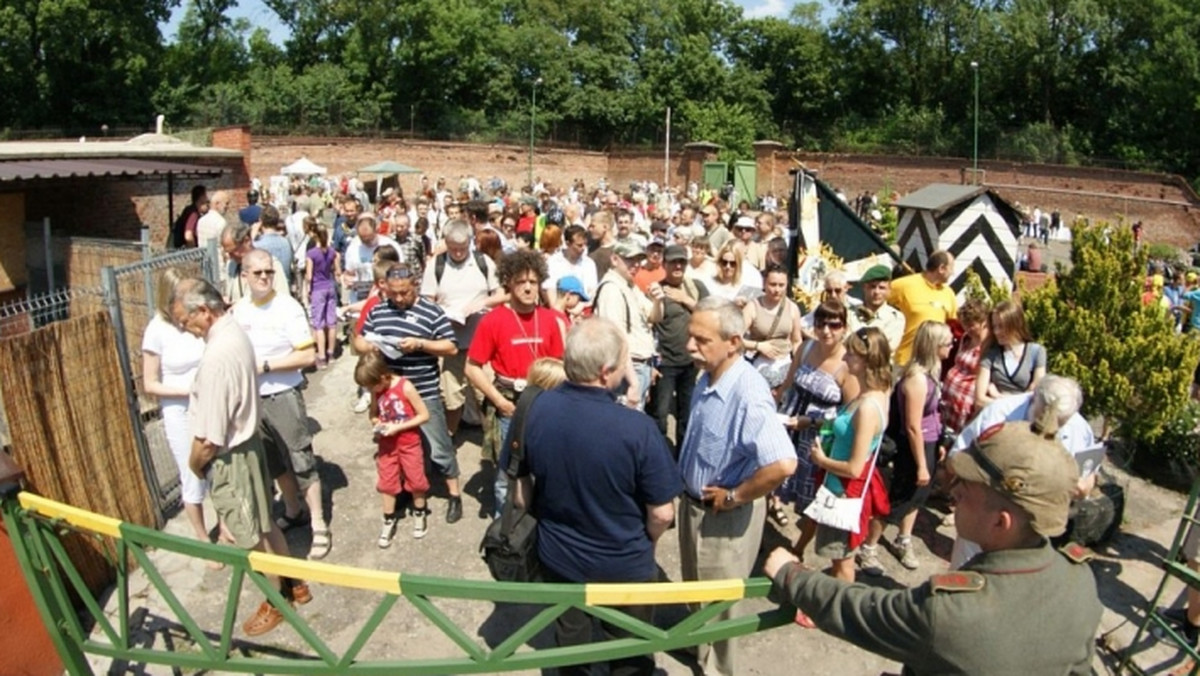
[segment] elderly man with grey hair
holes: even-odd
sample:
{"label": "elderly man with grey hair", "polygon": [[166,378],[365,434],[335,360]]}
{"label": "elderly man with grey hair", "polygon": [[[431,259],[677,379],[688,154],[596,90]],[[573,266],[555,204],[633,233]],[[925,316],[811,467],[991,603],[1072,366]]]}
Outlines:
{"label": "elderly man with grey hair", "polygon": [[[682,487],[667,445],[652,419],[616,403],[611,391],[622,379],[628,363],[628,349],[622,329],[608,319],[594,318],[576,324],[567,335],[564,359],[567,383],[539,395],[530,407],[524,430],[524,455],[518,467],[514,503],[535,510],[538,516],[538,554],[547,582],[597,582],[620,583],[651,582],[657,578],[654,544],[674,520],[674,499]],[[557,619],[556,638],[559,646],[579,645],[591,642],[593,617],[579,609],[569,609]],[[655,668],[652,654],[619,659],[610,664],[613,674],[651,674]],[[626,606],[623,611],[649,623],[653,606]],[[626,629],[602,622],[604,631],[609,638],[629,636]],[[589,674],[589,665],[559,668],[562,674]],[[586,411],[586,415],[563,414]]]}
{"label": "elderly man with grey hair", "polygon": [[[226,308],[224,299],[215,287],[203,279],[182,279],[176,286],[169,301],[171,318],[179,328],[205,341],[205,349],[190,391],[188,414],[192,443],[188,466],[194,474],[211,482],[211,499],[219,520],[240,548],[284,556],[289,554],[287,543],[280,529],[271,519],[270,505],[271,497],[264,447],[258,432],[262,404],[256,379],[256,357],[251,340]],[[248,636],[258,636],[273,629],[284,620],[282,613],[268,600],[242,626]],[[301,581],[269,574],[266,578],[279,589],[286,603],[307,604],[313,597],[307,585]]]}
{"label": "elderly man with grey hair", "polygon": [[[679,533],[682,579],[688,581],[749,577],[761,544],[766,510],[765,497],[795,471],[797,461],[795,449],[776,413],[775,402],[766,382],[742,356],[745,322],[741,311],[732,301],[711,296],[698,302],[688,325],[688,351],[703,372],[693,390],[691,411],[680,450],[679,465],[685,488],[680,507]],[[698,659],[705,674],[737,674],[732,642],[724,641],[699,647]]]}
{"label": "elderly man with grey hair", "polygon": [[[1094,447],[1097,443],[1091,426],[1079,413],[1083,400],[1083,393],[1077,381],[1068,377],[1047,374],[1038,384],[1033,392],[1007,396],[988,405],[969,423],[964,427],[948,452],[949,457],[968,448],[984,430],[1001,423],[1025,421],[1032,423],[1035,428],[1050,429],[1056,428],[1056,438],[1065,450],[1073,455]],[[958,569],[980,551],[977,544],[960,537],[956,539],[951,560],[951,569]],[[1090,493],[1095,486],[1096,472],[1080,477],[1072,498],[1078,499]]]}
{"label": "elderly man with grey hair", "polygon": [[469,383],[465,375],[466,353],[481,318],[486,311],[507,301],[508,296],[497,280],[497,265],[489,257],[472,249],[472,228],[465,220],[451,219],[443,229],[445,251],[436,255],[424,269],[420,290],[421,296],[438,305],[452,324],[456,342],[461,348],[457,354],[443,360],[441,382],[442,393],[445,403],[448,431],[451,436],[455,434],[462,417],[469,390]]}

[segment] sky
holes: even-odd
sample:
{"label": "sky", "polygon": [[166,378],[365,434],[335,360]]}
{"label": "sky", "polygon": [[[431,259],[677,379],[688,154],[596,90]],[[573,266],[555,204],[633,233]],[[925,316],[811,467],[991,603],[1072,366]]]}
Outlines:
{"label": "sky", "polygon": [[[239,0],[238,6],[231,12],[234,17],[246,17],[253,27],[263,26],[268,28],[274,41],[281,46],[287,36],[286,29],[278,23],[274,15],[261,0]],[[785,17],[797,0],[734,0],[742,7],[746,18]],[[164,37],[169,41],[174,40],[178,24],[183,15],[188,0],[183,0],[173,13],[169,21],[161,26]]]}

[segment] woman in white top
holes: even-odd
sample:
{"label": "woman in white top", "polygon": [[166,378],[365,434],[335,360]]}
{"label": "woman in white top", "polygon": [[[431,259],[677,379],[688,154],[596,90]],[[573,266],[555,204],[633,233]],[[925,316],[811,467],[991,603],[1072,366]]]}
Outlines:
{"label": "woman in white top", "polygon": [[164,428],[169,447],[179,468],[183,509],[197,539],[207,542],[210,538],[205,524],[202,503],[208,489],[208,483],[195,475],[189,467],[192,439],[187,415],[190,389],[204,350],[203,340],[179,329],[170,318],[169,298],[181,276],[174,268],[168,268],[161,274],[157,290],[157,310],[144,331],[142,344],[143,364],[143,393],[159,397]]}
{"label": "woman in white top", "polygon": [[690,256],[685,272],[685,277],[691,279],[699,279],[707,284],[717,273],[717,267],[711,257],[711,251],[707,236],[697,236],[693,234],[690,244]]}
{"label": "woman in white top", "polygon": [[703,280],[711,295],[734,301],[739,307],[744,308],[750,299],[760,294],[763,281],[760,273],[745,262],[742,249],[734,239],[722,246],[716,257],[717,273],[709,280]]}

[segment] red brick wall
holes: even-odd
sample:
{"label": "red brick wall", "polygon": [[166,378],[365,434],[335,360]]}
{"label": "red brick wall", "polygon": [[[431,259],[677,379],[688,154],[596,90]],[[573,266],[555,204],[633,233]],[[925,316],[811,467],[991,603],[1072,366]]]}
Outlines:
{"label": "red brick wall", "polygon": [[[502,145],[384,139],[263,137],[253,138],[251,175],[266,181],[269,176],[277,175],[282,167],[304,156],[325,168],[331,175],[352,174],[358,169],[380,161],[391,160],[415,167],[434,180],[443,176],[453,186],[461,175],[469,174],[483,180],[497,175],[514,187],[528,183],[528,147]],[[609,160],[604,152],[534,148],[534,176],[563,187],[578,178],[590,185],[609,175]],[[409,193],[418,186],[419,174],[400,177],[401,184]],[[364,181],[375,176],[363,175]],[[661,164],[657,175],[661,176]]]}
{"label": "red brick wall", "polygon": [[[138,240],[142,223],[151,225],[151,241],[157,245],[165,243],[170,223],[168,214],[167,183],[166,178],[149,180],[118,180],[96,179],[64,181],[26,189],[26,221],[40,222],[45,216],[51,218],[52,234],[119,239]],[[250,181],[239,158],[186,160],[187,163],[223,167],[229,170],[218,179],[176,180],[174,187],[174,215],[189,204],[191,187],[198,183],[206,185],[210,193],[218,189],[230,189],[235,205],[245,203],[245,191]],[[231,206],[229,214],[237,206]]]}
{"label": "red brick wall", "polygon": [[[653,181],[661,185],[663,181],[664,161],[665,148],[640,151],[613,151],[608,156],[608,177],[610,184],[619,189],[635,181]],[[672,148],[667,166],[667,185],[679,187],[685,186],[688,180],[688,163],[686,155],[681,148]]]}
{"label": "red brick wall", "polygon": [[[1094,168],[987,161],[979,163],[984,181],[1010,202],[1018,202],[1027,207],[1040,206],[1043,210],[1058,209],[1067,219],[1079,214],[1094,221],[1125,222],[1143,221],[1146,225],[1146,239],[1188,247],[1200,240],[1200,201],[1185,181],[1178,176]],[[774,179],[778,185],[791,186],[786,172],[800,160],[807,168],[819,171],[817,177],[851,197],[864,191],[904,195],[931,183],[961,184],[963,170],[971,167],[970,159],[776,152]],[[772,178],[768,163],[761,157],[758,166],[758,186],[767,185]]]}

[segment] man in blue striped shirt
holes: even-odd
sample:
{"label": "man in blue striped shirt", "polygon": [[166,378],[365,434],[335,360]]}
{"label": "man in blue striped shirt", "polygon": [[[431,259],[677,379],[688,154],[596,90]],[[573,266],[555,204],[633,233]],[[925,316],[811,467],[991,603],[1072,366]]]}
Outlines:
{"label": "man in blue striped shirt", "polygon": [[430,419],[421,426],[422,435],[429,446],[432,462],[445,477],[451,503],[461,500],[458,479],[460,473],[454,446],[449,435],[440,390],[439,358],[456,355],[458,350],[450,322],[440,307],[428,299],[418,297],[416,283],[418,272],[404,263],[395,263],[388,267],[382,292],[384,299],[367,313],[361,334],[353,338],[354,349],[359,352],[378,350],[382,352],[391,370],[411,381],[429,410]]}
{"label": "man in blue striped shirt", "polygon": [[[679,512],[683,580],[711,580],[749,577],[761,543],[766,508],[764,497],[796,470],[796,453],[776,413],[775,403],[766,383],[742,356],[745,323],[741,311],[729,300],[709,296],[697,304],[688,327],[688,350],[703,372],[693,392],[691,411],[678,461],[686,489]],[[700,647],[698,657],[705,674],[735,674],[733,645],[724,641]]]}

